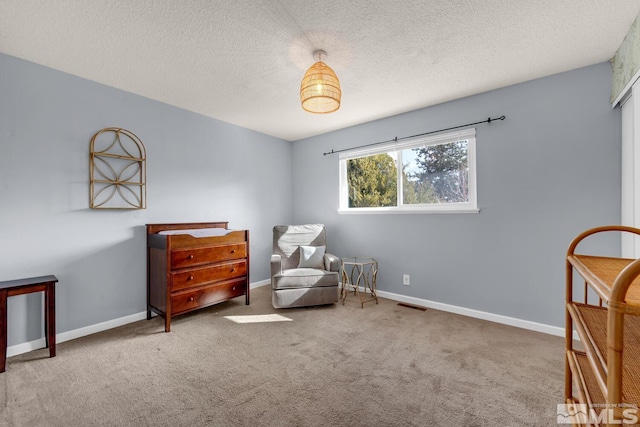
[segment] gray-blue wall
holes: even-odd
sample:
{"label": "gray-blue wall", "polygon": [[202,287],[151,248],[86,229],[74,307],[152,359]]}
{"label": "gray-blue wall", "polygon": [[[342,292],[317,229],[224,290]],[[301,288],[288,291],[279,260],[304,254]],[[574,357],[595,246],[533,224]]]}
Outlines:
{"label": "gray-blue wall", "polygon": [[[621,122],[619,109],[612,109],[608,102],[611,84],[611,71],[608,62],[528,82],[295,142],[293,146],[293,218],[295,223],[324,222],[328,230],[328,249],[339,256],[370,255],[379,261],[378,289],[389,292],[561,327],[564,322],[564,254],[572,238],[586,228],[620,222]],[[479,214],[338,214],[338,155],[323,156],[323,152],[362,145],[502,116],[507,120],[477,126],[477,172]],[[590,249],[619,255],[619,238],[603,239]],[[402,274],[411,274],[411,287],[402,286]],[[344,103],[348,103],[348,92],[345,88]]]}
{"label": "gray-blue wall", "polygon": [[[372,255],[380,261],[379,289],[386,291],[557,326],[563,325],[564,252],[571,239],[585,228],[620,221],[620,112],[608,104],[611,74],[608,62],[291,143],[232,125],[18,59],[0,53],[0,280],[49,274],[57,274],[57,331],[62,333],[139,313],[145,310],[145,223],[229,220],[230,227],[251,229],[251,282],[269,279],[268,262],[271,251],[271,229],[274,224],[321,222],[327,224],[329,249],[338,255]],[[338,156],[322,156],[324,152],[452,126],[505,114],[507,121],[477,126],[478,192],[479,214],[434,214],[338,215]],[[101,211],[89,209],[88,164],[89,140],[96,131],[109,126],[123,127],[139,135],[147,149],[148,209],[136,211]],[[42,338],[41,295],[29,295],[9,299],[9,346]],[[619,239],[600,241],[594,249],[619,254]],[[402,286],[402,274],[411,274],[411,287]]]}
{"label": "gray-blue wall", "polygon": [[[0,281],[55,273],[60,280],[57,290],[57,332],[61,333],[140,313],[146,309],[145,224],[159,222],[229,221],[230,228],[251,230],[251,282],[268,279],[268,262],[271,252],[271,229],[275,223],[290,223],[292,214],[291,177],[291,143],[50,69],[0,53]],[[97,130],[112,126],[125,128],[135,133],[145,144],[147,155],[147,210],[89,210],[89,141]],[[9,298],[9,346],[42,338],[41,294]]]}

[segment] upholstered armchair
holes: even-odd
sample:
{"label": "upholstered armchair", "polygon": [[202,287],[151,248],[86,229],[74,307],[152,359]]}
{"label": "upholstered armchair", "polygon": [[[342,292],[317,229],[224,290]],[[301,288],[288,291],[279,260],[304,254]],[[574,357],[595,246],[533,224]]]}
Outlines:
{"label": "upholstered armchair", "polygon": [[307,224],[305,225],[278,225],[273,228],[273,254],[271,258],[271,271],[272,303],[275,308],[284,308],[322,305],[336,303],[339,299],[339,274],[340,262],[339,258],[326,252],[326,237],[324,224]]}

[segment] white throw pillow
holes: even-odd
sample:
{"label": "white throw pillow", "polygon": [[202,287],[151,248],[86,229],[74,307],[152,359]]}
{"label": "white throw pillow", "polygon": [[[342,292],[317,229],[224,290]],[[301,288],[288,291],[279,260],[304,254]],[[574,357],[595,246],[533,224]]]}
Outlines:
{"label": "white throw pillow", "polygon": [[317,268],[324,269],[324,255],[326,250],[326,246],[299,246],[300,258],[298,268]]}

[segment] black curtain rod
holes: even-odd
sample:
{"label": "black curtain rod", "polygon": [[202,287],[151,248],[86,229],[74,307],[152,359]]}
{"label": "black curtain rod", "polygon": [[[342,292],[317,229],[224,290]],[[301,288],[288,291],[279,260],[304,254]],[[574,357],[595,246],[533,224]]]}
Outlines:
{"label": "black curtain rod", "polygon": [[490,123],[493,121],[501,120],[505,120],[505,116],[503,115],[495,119],[489,118],[482,121],[446,128],[414,135],[399,138],[395,137],[396,138],[390,140],[377,142],[339,150],[332,150],[328,152],[323,153],[324,156],[357,149],[392,142],[397,142],[403,140],[436,133],[445,131],[452,130],[484,123]]}

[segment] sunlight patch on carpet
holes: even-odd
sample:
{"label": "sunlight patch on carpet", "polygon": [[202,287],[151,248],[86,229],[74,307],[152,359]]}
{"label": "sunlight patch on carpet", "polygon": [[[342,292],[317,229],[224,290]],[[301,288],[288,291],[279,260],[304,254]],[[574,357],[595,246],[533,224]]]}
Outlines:
{"label": "sunlight patch on carpet", "polygon": [[262,315],[249,315],[227,316],[223,317],[236,323],[259,323],[272,322],[293,321],[293,319],[288,318],[284,316],[277,314],[266,314]]}

